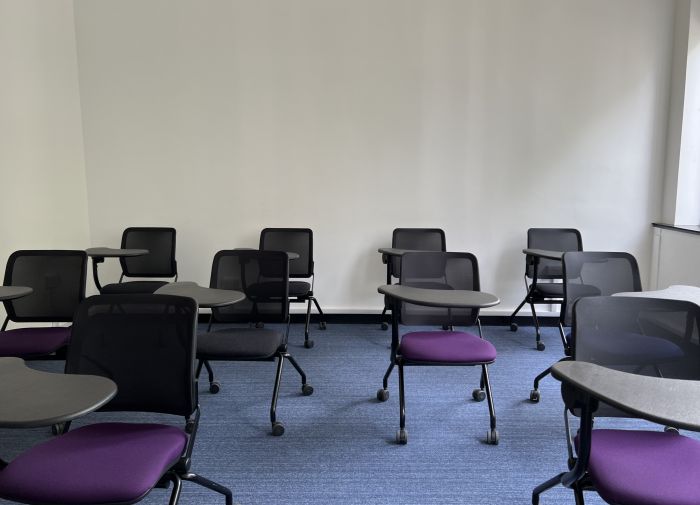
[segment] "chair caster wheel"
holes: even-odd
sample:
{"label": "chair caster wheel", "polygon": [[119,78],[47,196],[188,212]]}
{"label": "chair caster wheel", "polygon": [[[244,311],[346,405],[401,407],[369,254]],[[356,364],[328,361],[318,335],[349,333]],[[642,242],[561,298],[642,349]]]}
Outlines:
{"label": "chair caster wheel", "polygon": [[216,382],[218,381],[213,381],[215,382],[210,383],[209,390],[211,394],[217,394],[220,390],[220,383]]}
{"label": "chair caster wheel", "polygon": [[51,429],[52,435],[57,436],[63,434],[64,429],[65,427],[65,423],[58,423],[53,425],[52,424]]}
{"label": "chair caster wheel", "polygon": [[491,445],[498,445],[499,441],[499,435],[497,430],[496,429],[492,429],[487,432],[486,442]]}
{"label": "chair caster wheel", "polygon": [[379,402],[384,402],[388,400],[389,396],[389,391],[386,389],[379,389],[376,394],[377,400],[381,401]]}
{"label": "chair caster wheel", "polygon": [[480,389],[474,389],[472,392],[472,396],[473,400],[479,402],[483,401],[486,397],[486,394],[484,390]]}
{"label": "chair caster wheel", "polygon": [[302,394],[305,396],[309,396],[313,394],[314,390],[314,389],[311,385],[307,384],[303,384],[302,387]]}
{"label": "chair caster wheel", "polygon": [[382,322],[381,325],[381,330],[385,331],[388,330],[389,325],[385,322]]}
{"label": "chair caster wheel", "polygon": [[678,428],[669,426],[665,426],[664,428],[664,432],[669,433],[679,434],[679,432]]}
{"label": "chair caster wheel", "polygon": [[308,349],[310,349],[314,347],[314,341],[312,340],[305,340],[304,343],[304,347]]}
{"label": "chair caster wheel", "polygon": [[319,329],[322,330],[326,330],[327,328],[326,323],[325,321],[321,321],[319,324]]}
{"label": "chair caster wheel", "polygon": [[443,331],[447,331],[450,330],[450,326],[448,325],[442,325],[442,327],[441,327]]}
{"label": "chair caster wheel", "polygon": [[531,390],[529,398],[531,402],[536,403],[538,403],[540,400],[540,393],[538,390],[534,389],[532,390]]}
{"label": "chair caster wheel", "polygon": [[396,432],[396,442],[399,444],[403,445],[407,444],[407,432],[405,429],[401,429]]}
{"label": "chair caster wheel", "polygon": [[259,329],[264,328],[264,323],[262,322],[256,322],[255,324],[255,328]]}
{"label": "chair caster wheel", "polygon": [[536,349],[539,351],[544,351],[545,349],[545,345],[543,342],[539,341],[538,341],[536,345]]}
{"label": "chair caster wheel", "polygon": [[275,421],[277,422],[272,423],[272,435],[275,436],[281,436],[284,434],[285,430],[284,425],[280,422]]}
{"label": "chair caster wheel", "polygon": [[518,325],[515,323],[511,323],[510,326],[510,331],[515,332],[518,330]]}

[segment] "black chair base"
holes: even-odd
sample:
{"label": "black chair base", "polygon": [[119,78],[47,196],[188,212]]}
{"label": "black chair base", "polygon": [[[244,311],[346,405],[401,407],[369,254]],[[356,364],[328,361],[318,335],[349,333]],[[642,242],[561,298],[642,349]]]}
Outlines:
{"label": "black chair base", "polygon": [[[307,382],[307,378],[305,373],[293,356],[286,351],[279,351],[268,359],[273,360],[277,359],[276,375],[273,390],[273,394],[270,409],[270,415],[271,431],[274,436],[280,436],[284,434],[285,429],[283,423],[277,420],[276,411],[282,372],[284,361],[286,359],[290,362],[300,376],[301,380],[301,392],[303,396],[309,396],[313,394],[314,390],[312,386]],[[214,373],[210,363],[211,357],[200,357],[198,363],[195,377],[199,378],[202,368],[206,368],[208,374],[209,388],[210,393],[217,394],[221,388],[221,384],[215,380]],[[255,362],[261,359],[254,359]],[[240,359],[239,361],[248,361]],[[228,359],[225,361],[232,361]]]}

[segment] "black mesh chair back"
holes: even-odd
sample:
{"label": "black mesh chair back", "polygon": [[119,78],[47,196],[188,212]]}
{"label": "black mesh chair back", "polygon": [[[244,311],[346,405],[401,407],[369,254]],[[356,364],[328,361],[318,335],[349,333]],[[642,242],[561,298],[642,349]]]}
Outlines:
{"label": "black mesh chair back", "polygon": [[305,228],[266,228],[261,231],[260,238],[259,249],[269,251],[280,251],[297,253],[300,257],[290,261],[289,274],[289,278],[306,278],[311,277],[314,273],[313,248],[313,233],[311,229]]}
{"label": "black mesh chair back", "polygon": [[[472,253],[450,252],[411,252],[403,255],[400,283],[407,286],[430,289],[461,290],[479,291],[480,287],[478,265],[476,257]],[[479,309],[454,309],[420,306],[408,303],[401,303],[400,322],[407,325],[443,325],[470,326],[476,322],[479,313]]]}
{"label": "black mesh chair back", "polygon": [[117,395],[102,410],[155,412],[189,417],[197,407],[197,396],[194,372],[194,361],[196,353],[196,323],[198,308],[194,299],[176,296],[148,294],[94,295],[85,300],[79,307],[75,317],[71,340],[66,361],[66,373],[100,375],[114,380],[118,386]]}
{"label": "black mesh chair back", "polygon": [[[575,303],[573,319],[574,359],[593,363],[625,372],[658,377],[692,380],[700,380],[700,307],[688,301],[634,297],[603,296],[581,298]],[[596,416],[618,416],[623,414],[607,405],[597,412]]]}
{"label": "black mesh chair back", "polygon": [[623,371],[653,376],[693,380],[700,380],[700,343],[699,339],[700,307],[689,301],[650,298],[644,297],[602,296],[579,299],[574,308],[574,358]]}
{"label": "black mesh chair back", "polygon": [[[409,250],[426,251],[446,251],[446,243],[445,234],[442,229],[432,228],[397,228],[393,230],[392,241],[392,248]],[[391,267],[393,276],[400,278],[401,274],[402,257],[392,256],[390,261],[392,262]]]}
{"label": "black mesh chair back", "polygon": [[150,252],[142,256],[120,258],[123,275],[127,277],[175,277],[177,273],[177,266],[175,257],[176,247],[176,230],[172,228],[150,227],[132,227],[124,230],[121,243],[121,249],[146,249]]}
{"label": "black mesh chair back", "polygon": [[227,307],[212,309],[214,320],[218,322],[238,323],[253,322],[287,322],[289,313],[289,261],[286,252],[280,251],[246,250],[220,250],[214,257],[210,281],[210,287],[218,289],[227,289],[240,291],[246,294],[246,300]]}
{"label": "black mesh chair back", "polygon": [[607,296],[622,292],[637,292],[642,290],[639,268],[636,259],[631,254],[620,252],[568,252],[563,255],[562,261],[564,274],[564,287],[565,301],[562,305],[562,321],[565,326],[572,326],[573,306],[578,299],[588,296]]}
{"label": "black mesh chair back", "polygon": [[71,322],[78,304],[85,298],[87,266],[87,256],[84,251],[72,250],[22,250],[12,253],[7,262],[3,284],[30,287],[34,290],[30,295],[17,299],[3,302],[8,318],[15,322]]}
{"label": "black mesh chair back", "polygon": [[[537,249],[566,252],[567,251],[579,251],[583,250],[581,234],[577,229],[555,228],[530,228],[527,234],[527,247],[531,249]],[[538,272],[538,279],[562,279],[562,267],[559,261],[541,258],[539,263]],[[532,279],[534,272],[534,260],[531,256],[526,256],[526,276]]]}

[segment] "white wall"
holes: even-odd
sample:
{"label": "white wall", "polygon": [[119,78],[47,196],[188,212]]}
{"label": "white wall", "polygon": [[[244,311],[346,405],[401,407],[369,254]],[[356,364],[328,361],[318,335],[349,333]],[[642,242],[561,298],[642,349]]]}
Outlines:
{"label": "white wall", "polygon": [[697,267],[698,257],[700,257],[700,235],[673,230],[656,228],[654,232],[654,248],[656,264],[652,264],[652,280],[648,289],[664,289],[671,285],[691,285],[700,286],[700,271]]}
{"label": "white wall", "polygon": [[37,0],[0,0],[0,180],[2,195],[0,199],[0,262],[3,269],[7,258],[13,250],[35,248],[80,249],[89,245],[85,172],[79,92],[73,3],[68,0],[45,1]]}
{"label": "white wall", "polygon": [[[628,0],[613,1],[321,0],[116,1],[76,0],[76,23],[92,244],[117,245],[122,228],[131,225],[171,225],[177,227],[180,278],[206,283],[213,253],[222,248],[256,245],[259,229],[268,226],[310,226],[316,234],[317,295],[323,307],[340,312],[382,307],[375,287],[385,278],[377,247],[389,245],[392,228],[399,226],[439,226],[446,230],[449,250],[472,250],[480,259],[483,289],[500,295],[504,312],[521,300],[526,228],[536,226],[573,226],[582,230],[585,249],[627,250],[638,256],[643,273],[650,271],[651,223],[660,216],[675,2]],[[104,269],[105,276],[117,276],[115,262]]]}

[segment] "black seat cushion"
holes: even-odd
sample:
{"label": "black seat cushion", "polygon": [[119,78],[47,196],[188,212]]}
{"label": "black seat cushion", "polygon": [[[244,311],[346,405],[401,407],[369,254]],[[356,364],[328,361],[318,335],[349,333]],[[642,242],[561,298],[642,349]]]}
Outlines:
{"label": "black seat cushion", "polygon": [[[247,294],[253,297],[273,298],[280,295],[279,294],[282,288],[282,282],[264,282],[252,284],[248,287]],[[309,295],[311,292],[311,284],[303,281],[291,281],[289,284],[289,297],[301,297]]]}
{"label": "black seat cushion", "polygon": [[198,334],[197,353],[197,358],[209,360],[262,359],[274,356],[277,351],[283,343],[284,337],[283,332],[265,328],[261,329],[249,328],[232,328]]}
{"label": "black seat cushion", "polygon": [[553,298],[563,298],[564,294],[564,285],[561,283],[538,283],[534,292],[533,291],[533,295],[542,297]]}
{"label": "black seat cushion", "polygon": [[169,283],[166,281],[129,281],[131,282],[115,283],[106,285],[102,287],[101,294],[151,294],[164,285]]}

